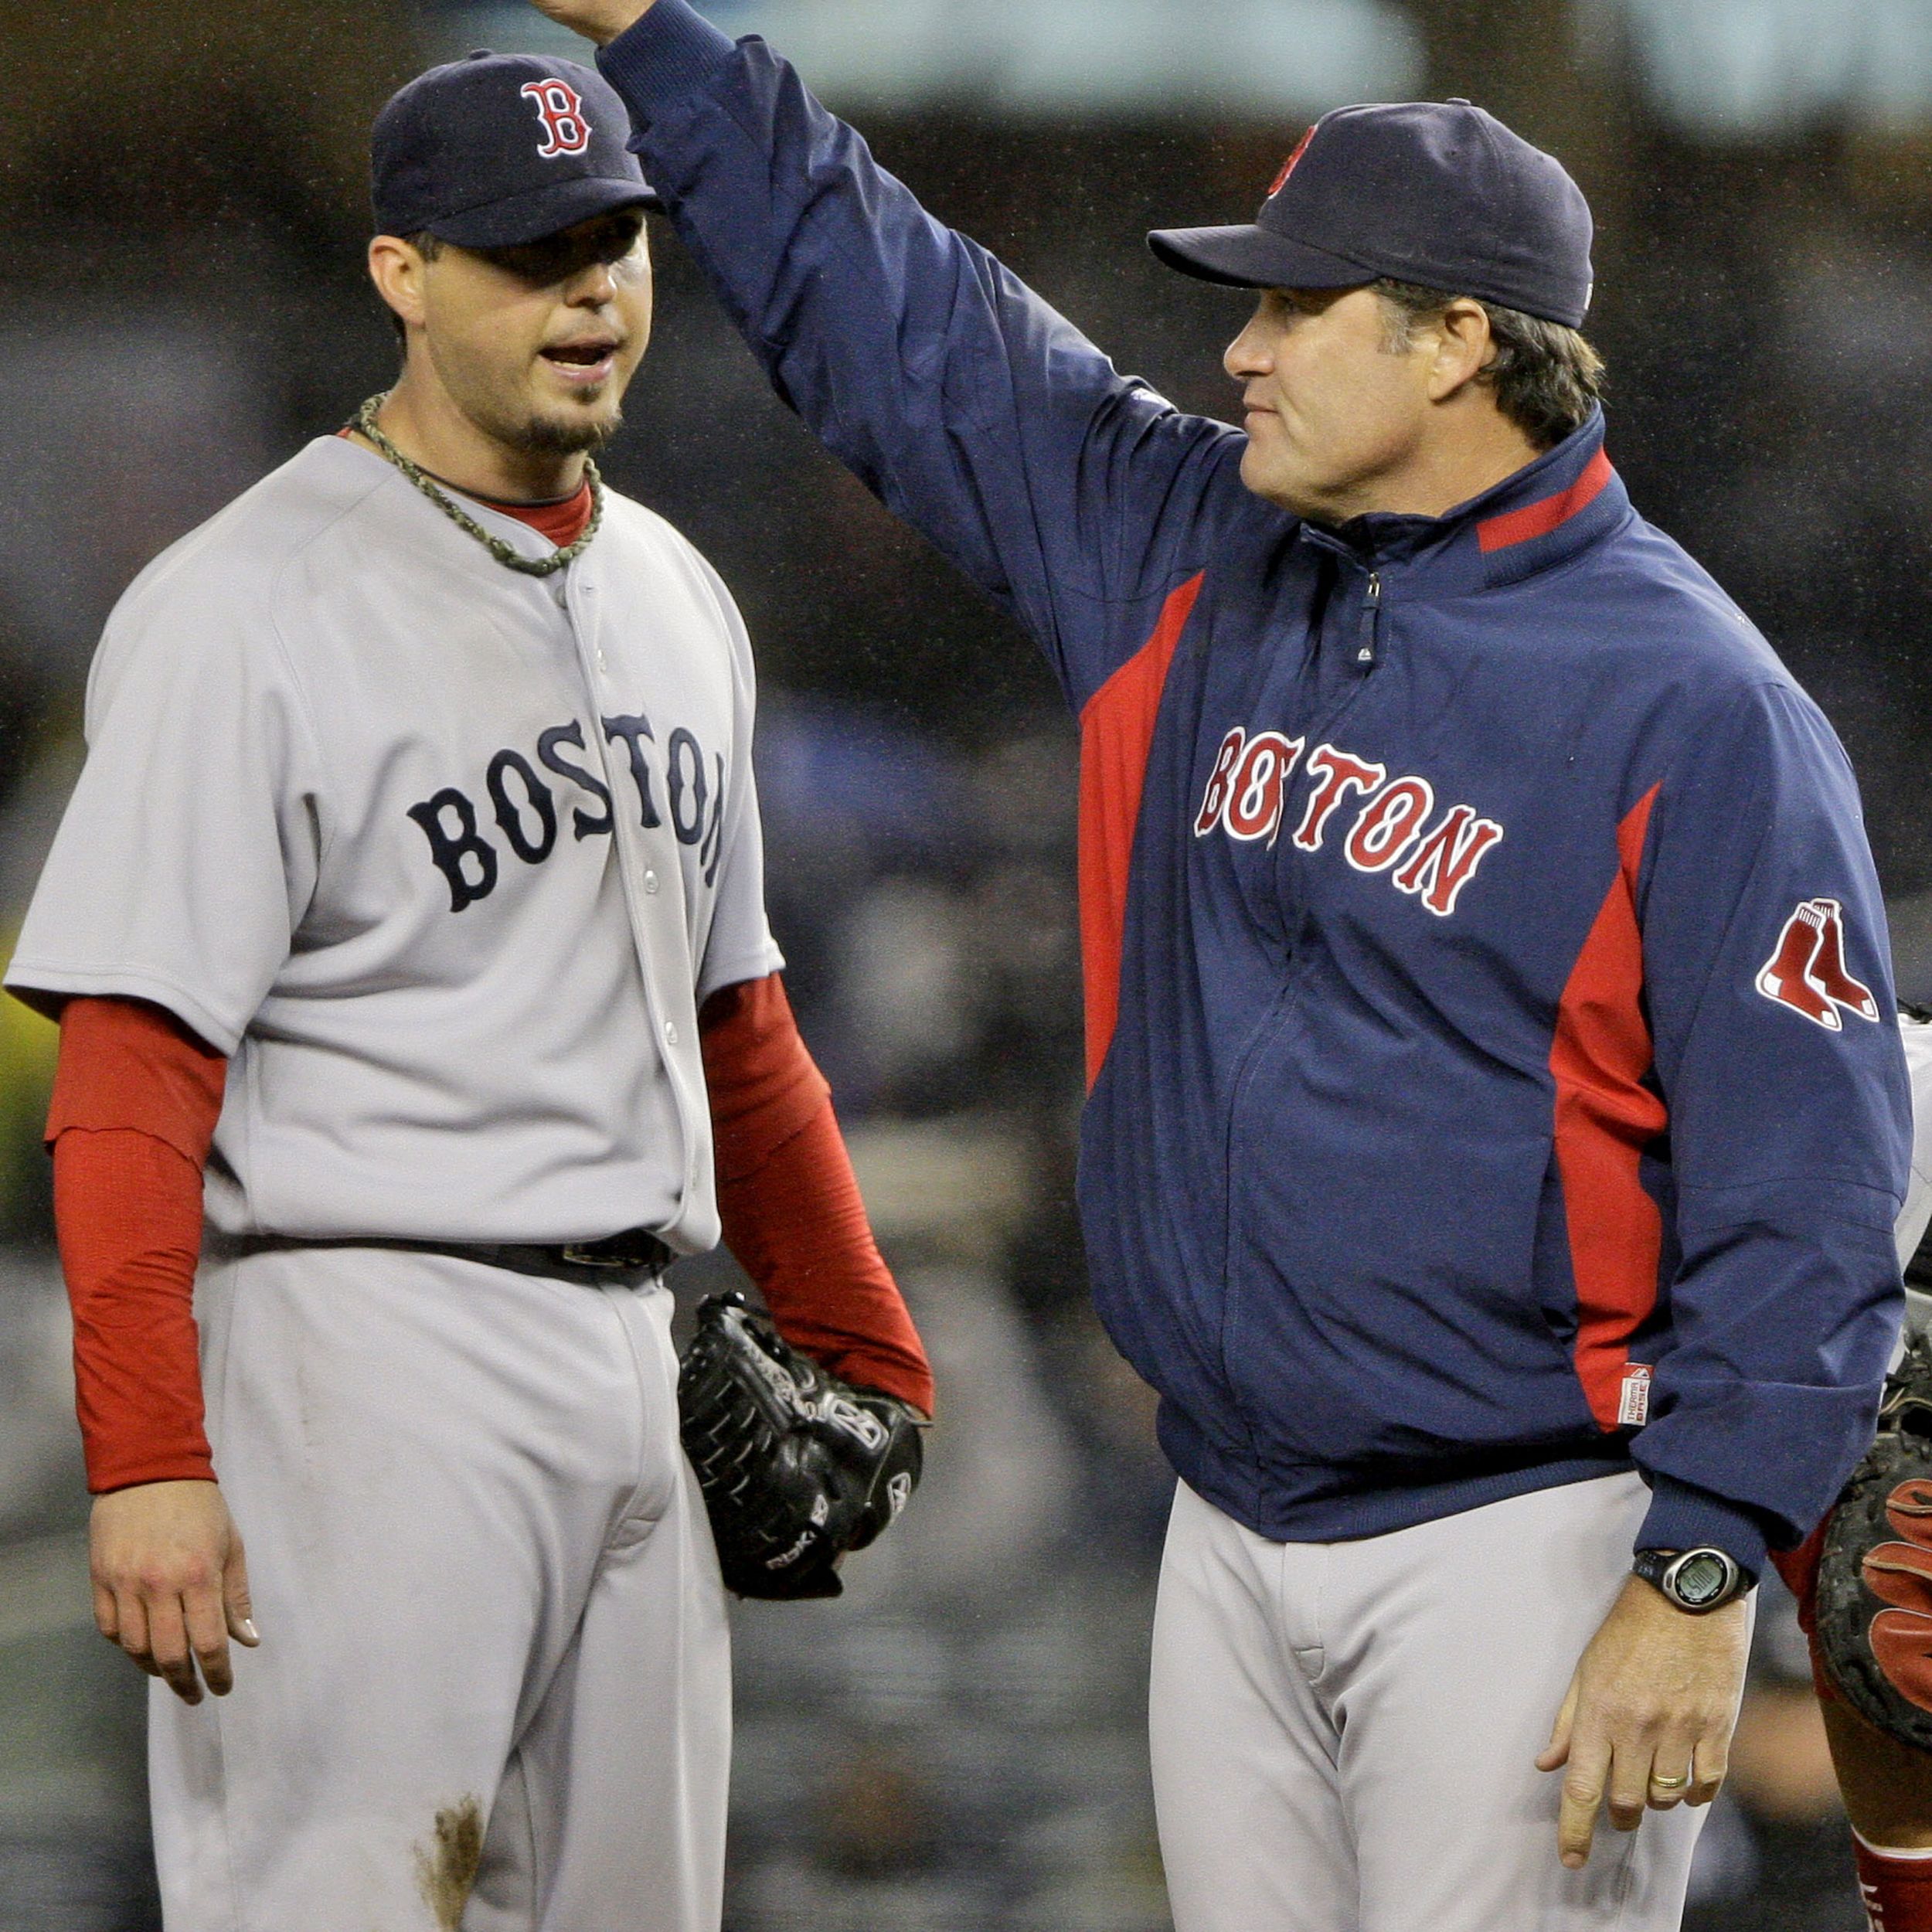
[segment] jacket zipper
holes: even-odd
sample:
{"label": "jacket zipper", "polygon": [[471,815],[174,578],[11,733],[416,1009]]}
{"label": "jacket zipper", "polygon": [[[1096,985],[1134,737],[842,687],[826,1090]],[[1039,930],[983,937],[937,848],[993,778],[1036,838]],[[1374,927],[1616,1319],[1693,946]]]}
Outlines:
{"label": "jacket zipper", "polygon": [[[1232,1400],[1233,1412],[1247,1437],[1251,1453],[1257,1453],[1254,1427],[1238,1395],[1230,1359],[1230,1340],[1235,1315],[1236,1287],[1233,1262],[1237,1232],[1236,1176],[1233,1154],[1233,1128],[1262,1053],[1291,1019],[1298,989],[1294,947],[1291,941],[1286,975],[1266,1015],[1244,1046],[1230,1089],[1226,1110],[1222,1121],[1224,1194],[1223,1298],[1219,1328],[1219,1369]],[[1355,662],[1364,677],[1374,670],[1377,662],[1383,585],[1378,571],[1368,572]],[[1325,733],[1352,706],[1360,685],[1350,690],[1318,727],[1309,727],[1310,737],[1318,729]]]}
{"label": "jacket zipper", "polygon": [[1359,641],[1355,660],[1365,673],[1373,669],[1377,660],[1379,621],[1381,606],[1382,584],[1379,573],[1372,570],[1368,575],[1364,600]]}

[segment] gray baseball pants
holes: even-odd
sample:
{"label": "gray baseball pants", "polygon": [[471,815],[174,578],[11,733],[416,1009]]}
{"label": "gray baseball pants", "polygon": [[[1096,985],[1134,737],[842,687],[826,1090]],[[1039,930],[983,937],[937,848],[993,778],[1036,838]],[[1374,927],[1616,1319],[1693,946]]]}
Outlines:
{"label": "gray baseball pants", "polygon": [[151,1699],[150,1782],[168,1932],[715,1932],[719,1923],[730,1726],[727,1620],[708,1522],[678,1437],[669,1293],[645,1277],[599,1285],[519,1273],[443,1253],[319,1245],[206,1256],[197,1293],[210,1433],[224,1493],[245,1541],[260,1648],[237,1652],[233,1692],[189,1709],[158,1683]]}
{"label": "gray baseball pants", "polygon": [[1534,1493],[1392,1533],[1348,1543],[1281,1545],[1253,1534],[1181,1485],[1174,1505],[1159,1583],[1149,1702],[1158,1828],[1177,1932],[1673,1932],[1679,1926],[1692,1852],[1705,1812],[1684,1806],[1648,1815],[1634,1835],[1600,1823],[1588,1866],[1573,1873],[1557,1862],[1556,1835],[1561,1776],[1535,1768],[1579,1657],[1622,1587],[1648,1493],[1635,1474],[1623,1473]]}

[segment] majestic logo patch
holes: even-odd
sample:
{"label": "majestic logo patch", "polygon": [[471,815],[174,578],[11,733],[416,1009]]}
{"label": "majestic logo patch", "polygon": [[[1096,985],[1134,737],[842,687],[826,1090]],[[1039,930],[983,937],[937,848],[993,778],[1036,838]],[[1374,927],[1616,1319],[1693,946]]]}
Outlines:
{"label": "majestic logo patch", "polygon": [[[1351,797],[1359,807],[1342,845],[1345,859],[1357,872],[1391,874],[1393,884],[1439,917],[1449,916],[1485,853],[1503,838],[1503,828],[1464,804],[1449,806],[1430,829],[1423,828],[1435,812],[1436,797],[1430,781],[1414,775],[1390,778],[1386,767],[1323,743],[1308,754],[1305,769],[1311,786],[1291,842],[1309,853],[1321,850],[1330,821]],[[1301,755],[1304,741],[1266,730],[1250,735],[1237,726],[1222,740],[1192,828],[1197,838],[1220,828],[1236,841],[1275,842],[1282,822],[1288,781]]]}
{"label": "majestic logo patch", "polygon": [[1835,898],[1816,898],[1801,903],[1785,923],[1772,955],[1757,975],[1755,988],[1765,998],[1784,1005],[1828,1031],[1842,1030],[1842,1012],[1849,1012],[1870,1022],[1879,1020],[1879,1008],[1869,989],[1847,970],[1842,906]]}
{"label": "majestic logo patch", "polygon": [[544,158],[583,154],[587,148],[592,132],[580,96],[573,88],[561,80],[553,78],[526,83],[520,90],[521,97],[532,101],[546,136],[537,153]]}

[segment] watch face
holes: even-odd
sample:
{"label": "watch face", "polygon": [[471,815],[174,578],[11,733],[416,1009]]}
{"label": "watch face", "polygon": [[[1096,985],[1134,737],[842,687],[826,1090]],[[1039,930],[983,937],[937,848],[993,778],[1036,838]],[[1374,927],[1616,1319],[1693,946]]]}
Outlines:
{"label": "watch face", "polygon": [[1675,1594],[1688,1607],[1700,1607],[1716,1602],[1723,1594],[1730,1581],[1729,1566],[1718,1554],[1710,1552],[1696,1552],[1678,1565],[1673,1580]]}

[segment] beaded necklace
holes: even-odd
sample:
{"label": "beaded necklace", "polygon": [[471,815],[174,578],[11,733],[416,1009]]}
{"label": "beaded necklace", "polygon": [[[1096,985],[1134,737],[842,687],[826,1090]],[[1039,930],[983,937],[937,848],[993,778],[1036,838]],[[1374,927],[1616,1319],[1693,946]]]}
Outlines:
{"label": "beaded necklace", "polygon": [[590,516],[582,533],[571,543],[544,557],[533,560],[523,556],[507,542],[486,530],[447,494],[429,474],[406,456],[377,425],[376,415],[389,394],[386,391],[365,401],[349,425],[368,440],[383,457],[461,529],[480,543],[501,565],[526,575],[544,578],[566,567],[587,548],[600,529],[604,507],[604,491],[595,463],[586,458],[583,471],[593,498]]}

